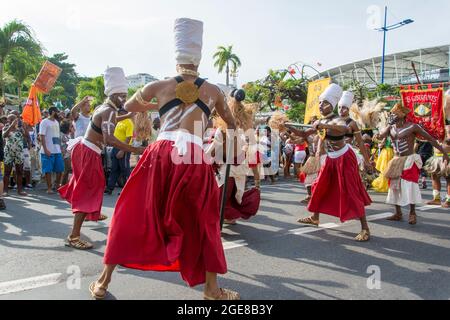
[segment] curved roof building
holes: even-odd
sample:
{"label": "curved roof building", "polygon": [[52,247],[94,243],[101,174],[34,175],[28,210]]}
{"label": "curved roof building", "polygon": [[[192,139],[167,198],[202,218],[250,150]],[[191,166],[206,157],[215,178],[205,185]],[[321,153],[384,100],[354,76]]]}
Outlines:
{"label": "curved roof building", "polygon": [[[387,55],[385,58],[385,83],[392,85],[400,85],[417,84],[417,79],[413,67],[413,63],[421,82],[426,83],[436,83],[449,82],[450,45],[440,46]],[[356,62],[340,66],[321,72],[322,77],[330,76],[334,82],[343,85],[354,79],[371,86],[376,84],[381,83],[381,75],[382,57],[376,57]],[[319,78],[318,74],[313,79]]]}

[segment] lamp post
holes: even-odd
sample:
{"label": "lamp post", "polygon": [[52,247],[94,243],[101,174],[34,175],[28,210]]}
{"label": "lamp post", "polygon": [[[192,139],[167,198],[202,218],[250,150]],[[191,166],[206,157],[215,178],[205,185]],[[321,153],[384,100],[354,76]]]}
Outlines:
{"label": "lamp post", "polygon": [[387,32],[392,30],[397,29],[414,22],[415,21],[411,19],[407,19],[401,22],[397,23],[393,25],[387,26],[387,18],[388,8],[386,5],[385,10],[384,28],[375,29],[378,31],[382,31],[384,33],[383,38],[383,45],[382,66],[382,78],[381,83],[384,84],[385,82],[385,62],[386,44]]}

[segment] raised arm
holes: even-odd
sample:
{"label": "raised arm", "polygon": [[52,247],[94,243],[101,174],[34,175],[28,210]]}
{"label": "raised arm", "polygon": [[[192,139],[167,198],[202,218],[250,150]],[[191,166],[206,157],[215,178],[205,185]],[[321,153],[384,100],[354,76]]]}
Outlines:
{"label": "raised arm", "polygon": [[347,134],[349,131],[349,127],[344,125],[340,125],[326,124],[319,123],[314,126],[319,130],[323,130],[322,129],[338,131],[341,134]]}
{"label": "raised arm", "polygon": [[90,97],[86,96],[78,103],[73,107],[71,111],[72,119],[72,120],[77,121],[79,117],[79,115],[81,108],[84,104],[89,102],[89,98]]}
{"label": "raised arm", "polygon": [[159,87],[159,82],[154,82],[145,86],[144,88],[137,91],[130,100],[127,101],[124,108],[129,112],[136,113],[141,112],[145,112],[151,110],[159,110],[158,104],[150,102],[156,97],[156,93]]}
{"label": "raised arm", "polygon": [[390,134],[391,130],[391,126],[389,126],[385,128],[382,132],[377,134],[374,138],[377,140],[381,141],[387,138]]}
{"label": "raised arm", "polygon": [[303,131],[299,130],[292,126],[286,125],[286,129],[287,127],[294,135],[305,139],[314,134],[318,131],[317,130],[313,128],[309,129],[305,131]]}
{"label": "raised arm", "polygon": [[419,125],[415,124],[413,128],[413,132],[417,135],[419,135],[432,144],[434,148],[438,149],[443,155],[444,159],[447,163],[448,164],[450,159],[449,159],[448,155],[445,151],[441,144],[439,144],[437,140],[433,137]]}

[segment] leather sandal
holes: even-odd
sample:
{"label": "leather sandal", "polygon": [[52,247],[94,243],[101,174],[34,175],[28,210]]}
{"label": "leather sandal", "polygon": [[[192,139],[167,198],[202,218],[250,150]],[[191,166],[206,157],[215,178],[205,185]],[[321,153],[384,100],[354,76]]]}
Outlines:
{"label": "leather sandal", "polygon": [[65,245],[68,247],[84,251],[93,249],[93,245],[90,243],[86,241],[82,241],[79,237],[74,238],[68,237]]}
{"label": "leather sandal", "polygon": [[317,221],[312,218],[312,217],[308,217],[306,218],[302,218],[297,221],[297,222],[301,224],[312,225],[318,227],[320,223],[320,221]]}
{"label": "leather sandal", "polygon": [[[89,287],[89,290],[91,294],[92,298],[96,299],[97,300],[104,300],[107,294],[107,287],[97,286],[97,282],[92,282]],[[101,295],[95,292],[96,289],[100,289],[101,290],[105,292]]]}
{"label": "leather sandal", "polygon": [[413,214],[415,215],[410,215],[409,220],[409,224],[412,225],[416,225],[417,223],[417,215]]}
{"label": "leather sandal", "polygon": [[394,215],[386,219],[389,221],[393,221],[398,222],[402,221],[403,217],[403,215],[401,214],[394,214]]}
{"label": "leather sandal", "polygon": [[359,235],[355,237],[355,240],[358,242],[366,242],[370,241],[371,235],[369,230],[362,230]]}
{"label": "leather sandal", "polygon": [[232,301],[241,300],[239,293],[236,292],[228,289],[220,289],[221,293],[222,294],[218,297],[214,298],[215,297],[210,297],[206,295],[204,295],[204,299],[206,300],[213,301],[226,301],[224,300]]}

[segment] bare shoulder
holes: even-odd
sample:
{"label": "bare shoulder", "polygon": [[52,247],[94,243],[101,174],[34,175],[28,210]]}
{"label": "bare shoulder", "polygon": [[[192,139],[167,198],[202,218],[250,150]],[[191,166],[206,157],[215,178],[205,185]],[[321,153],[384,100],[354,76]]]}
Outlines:
{"label": "bare shoulder", "polygon": [[96,108],[92,117],[95,119],[101,118],[103,119],[113,117],[115,116],[115,110],[105,104],[102,104]]}
{"label": "bare shoulder", "polygon": [[177,82],[173,79],[175,78],[168,78],[166,79],[153,82],[152,82],[148,84],[143,88],[143,92],[145,93],[152,92],[158,92],[169,86],[173,85]]}
{"label": "bare shoulder", "polygon": [[218,86],[211,83],[207,81],[206,80],[203,86],[208,93],[210,95],[218,98],[222,96],[223,98],[225,95],[222,91]]}

